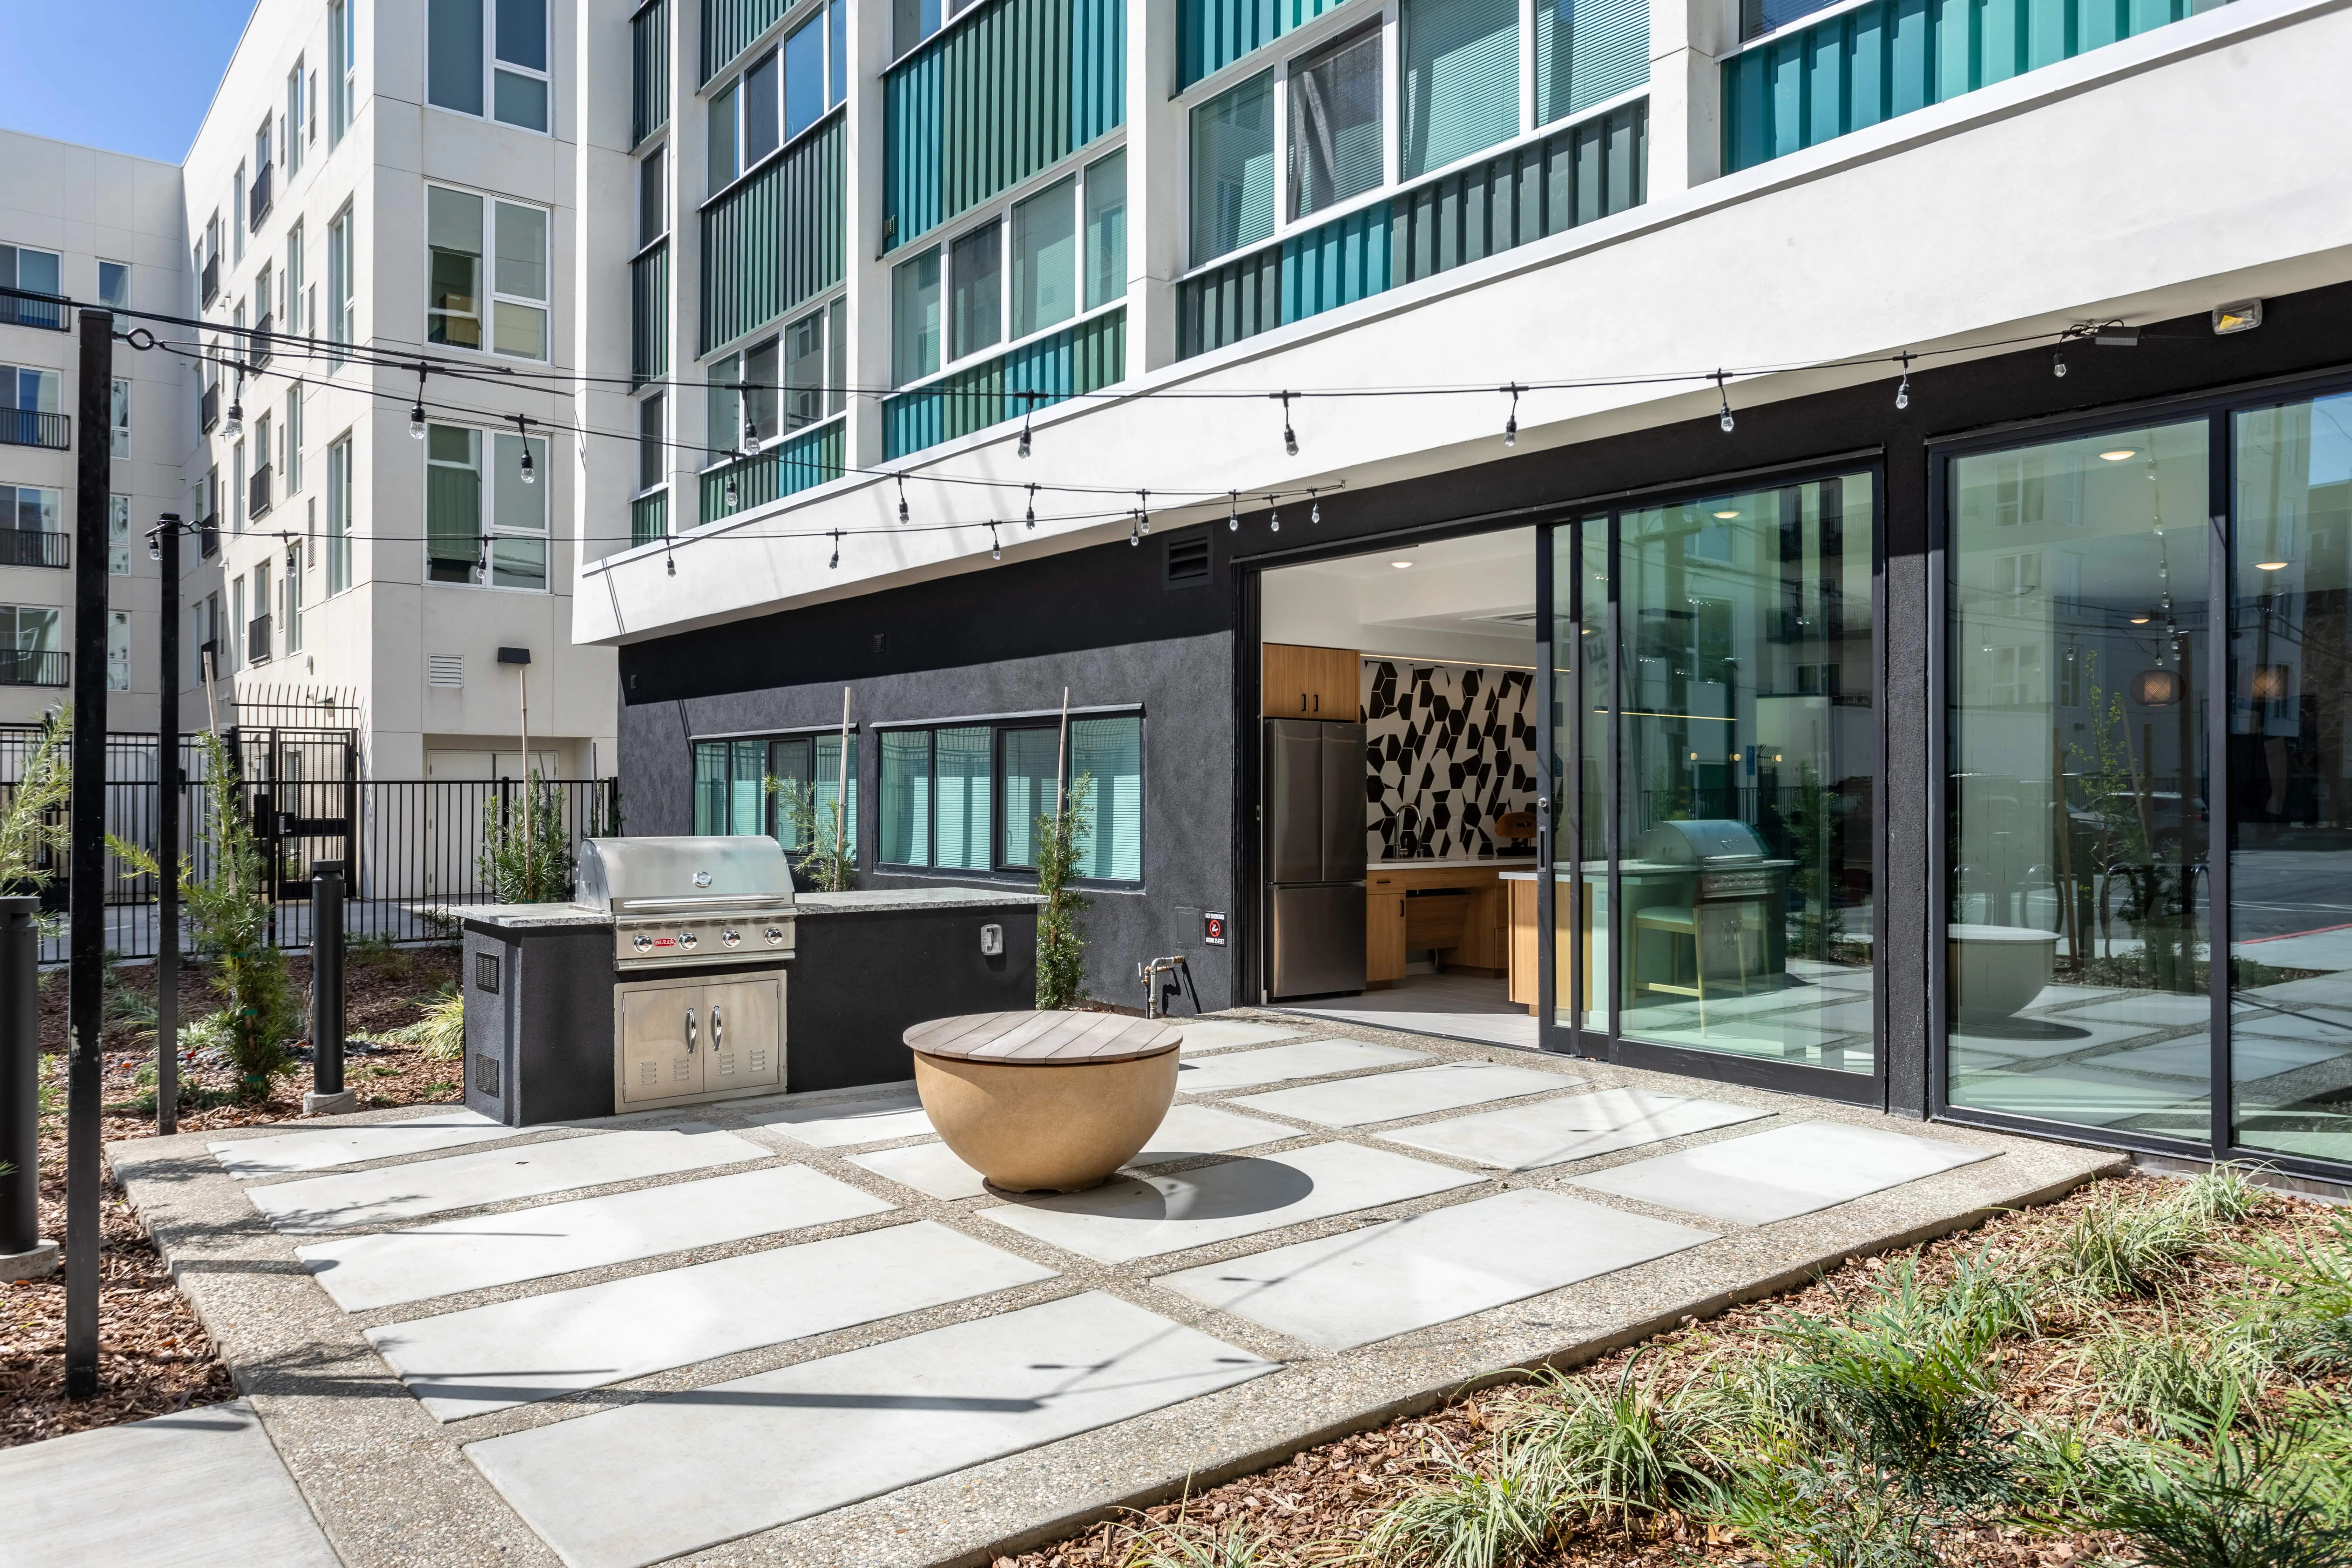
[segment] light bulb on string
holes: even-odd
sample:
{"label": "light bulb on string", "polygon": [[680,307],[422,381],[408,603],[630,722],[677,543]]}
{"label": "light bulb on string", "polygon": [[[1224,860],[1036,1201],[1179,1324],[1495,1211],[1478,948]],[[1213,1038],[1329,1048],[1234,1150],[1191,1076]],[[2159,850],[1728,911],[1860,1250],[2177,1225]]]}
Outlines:
{"label": "light bulb on string", "polygon": [[516,415],[516,419],[521,449],[519,471],[520,481],[526,486],[534,485],[536,479],[536,468],[528,431],[529,421],[525,416]]}
{"label": "light bulb on string", "polygon": [[157,529],[150,531],[148,538],[148,554],[151,562],[160,562],[162,553],[160,546],[160,523]]}
{"label": "light bulb on string", "polygon": [[1034,531],[1035,524],[1034,506],[1038,485],[1033,482],[1027,488],[1029,493],[1024,518],[1025,526],[1030,530]]}
{"label": "light bulb on string", "polygon": [[737,477],[730,473],[726,479],[724,489],[724,504],[730,510],[736,509],[740,500],[740,493]]}
{"label": "light bulb on string", "polygon": [[409,432],[413,439],[423,440],[426,433],[426,417],[424,404],[424,396],[427,370],[421,363],[418,368],[418,385],[415,401],[410,412]]}
{"label": "light bulb on string", "polygon": [[1515,383],[1502,389],[1510,395],[1511,405],[1503,435],[1503,443],[1507,448],[1515,448],[1517,439],[1516,408],[1522,388]]}
{"label": "light bulb on string", "polygon": [[997,532],[997,523],[992,519],[988,523],[992,540],[992,561],[1002,562],[1002,552]]}
{"label": "light bulb on string", "polygon": [[898,493],[897,510],[898,522],[903,525],[909,521],[909,512],[904,491],[904,477],[902,472],[893,477],[896,480]]}
{"label": "light bulb on string", "polygon": [[1141,535],[1149,535],[1150,529],[1150,522],[1148,502],[1148,490],[1139,489],[1138,512],[1139,531]]}
{"label": "light bulb on string", "polygon": [[742,401],[742,447],[746,457],[757,457],[761,449],[761,441],[758,429],[754,408],[751,395],[751,388],[747,384],[739,387]]}
{"label": "light bulb on string", "polygon": [[1139,547],[1140,541],[1138,515],[1131,511],[1130,516],[1130,533],[1129,543],[1131,548]]}
{"label": "light bulb on string", "polygon": [[1280,520],[1278,503],[1274,496],[1270,495],[1266,498],[1271,508],[1270,523],[1270,531],[1278,533],[1280,527]]}
{"label": "light bulb on string", "polygon": [[233,393],[231,404],[226,413],[223,427],[224,437],[234,437],[241,433],[243,423],[243,413],[241,405],[241,394]]}
{"label": "light bulb on string", "polygon": [[1899,412],[1907,409],[1909,403],[1907,370],[1913,355],[1906,352],[1899,356],[1904,368],[1895,399],[1895,406]]}
{"label": "light bulb on string", "polygon": [[833,544],[832,555],[829,563],[829,569],[837,569],[839,564],[839,541],[841,537],[840,531],[836,530],[832,533]]}
{"label": "light bulb on string", "polygon": [[1316,499],[1317,492],[1310,488],[1310,525],[1320,525],[1319,500]]}
{"label": "light bulb on string", "polygon": [[1734,416],[1728,405],[1727,395],[1725,386],[1725,373],[1720,369],[1714,374],[1717,384],[1720,402],[1719,426],[1726,435],[1732,433],[1735,427]]}
{"label": "light bulb on string", "polygon": [[2052,372],[2054,377],[2063,378],[2068,374],[2068,367],[2063,356],[2063,342],[2053,348]]}
{"label": "light bulb on string", "polygon": [[674,578],[677,574],[677,571],[674,555],[671,552],[672,538],[666,530],[664,537],[667,575]]}
{"label": "light bulb on string", "polygon": [[1229,531],[1239,531],[1237,491],[1229,493]]}
{"label": "light bulb on string", "polygon": [[1035,402],[1036,394],[1032,391],[1025,394],[1024,421],[1017,446],[1017,457],[1026,459],[1032,453],[1031,424]]}
{"label": "light bulb on string", "polygon": [[1291,392],[1285,391],[1278,394],[1282,405],[1284,426],[1284,440],[1286,456],[1297,457],[1299,449],[1297,440],[1291,424],[1290,408]]}

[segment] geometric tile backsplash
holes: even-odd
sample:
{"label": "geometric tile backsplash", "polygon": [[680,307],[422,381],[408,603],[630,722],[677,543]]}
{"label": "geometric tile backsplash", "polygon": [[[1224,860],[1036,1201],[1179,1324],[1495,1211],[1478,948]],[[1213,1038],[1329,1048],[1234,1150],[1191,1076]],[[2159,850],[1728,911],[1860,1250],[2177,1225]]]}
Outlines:
{"label": "geometric tile backsplash", "polygon": [[1529,713],[1532,678],[1527,670],[1369,658],[1362,664],[1363,700],[1370,764],[1367,785],[1368,854],[1373,860],[1493,856],[1502,847],[1492,833],[1495,819],[1507,811],[1535,809],[1537,795],[1536,737]]}

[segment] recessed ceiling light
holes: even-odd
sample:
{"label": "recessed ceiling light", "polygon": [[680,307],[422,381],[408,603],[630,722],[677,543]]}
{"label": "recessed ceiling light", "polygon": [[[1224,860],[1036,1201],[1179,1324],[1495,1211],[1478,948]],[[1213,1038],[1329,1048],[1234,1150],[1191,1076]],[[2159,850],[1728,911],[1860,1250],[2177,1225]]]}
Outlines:
{"label": "recessed ceiling light", "polygon": [[1740,514],[1737,509],[1733,510],[1717,510],[1713,514],[1717,519],[1725,520],[1737,519]]}
{"label": "recessed ceiling light", "polygon": [[2136,626],[2147,624],[2150,617],[2143,616],[2130,618],[2130,623]]}
{"label": "recessed ceiling light", "polygon": [[2257,570],[2267,572],[2274,572],[2284,568],[2290,563],[2283,561],[2255,563]]}
{"label": "recessed ceiling light", "polygon": [[2104,460],[2112,461],[2122,461],[2137,455],[2136,448],[2119,448],[2102,452],[2098,456]]}
{"label": "recessed ceiling light", "polygon": [[1408,560],[1395,560],[1391,563],[1391,566],[1397,569],[1409,569],[1414,565],[1414,562]]}

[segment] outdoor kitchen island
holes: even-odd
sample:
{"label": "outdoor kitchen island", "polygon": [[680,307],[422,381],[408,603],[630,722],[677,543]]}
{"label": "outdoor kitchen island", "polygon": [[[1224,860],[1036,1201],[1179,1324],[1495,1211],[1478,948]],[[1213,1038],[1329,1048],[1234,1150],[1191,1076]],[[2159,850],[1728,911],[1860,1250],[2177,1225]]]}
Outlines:
{"label": "outdoor kitchen island", "polygon": [[903,1031],[925,1018],[1034,1006],[1037,895],[1022,890],[959,887],[793,894],[787,882],[775,908],[685,917],[659,949],[624,931],[632,917],[593,901],[460,907],[450,913],[463,927],[467,1106],[512,1127],[730,1099],[907,1081],[913,1074]]}

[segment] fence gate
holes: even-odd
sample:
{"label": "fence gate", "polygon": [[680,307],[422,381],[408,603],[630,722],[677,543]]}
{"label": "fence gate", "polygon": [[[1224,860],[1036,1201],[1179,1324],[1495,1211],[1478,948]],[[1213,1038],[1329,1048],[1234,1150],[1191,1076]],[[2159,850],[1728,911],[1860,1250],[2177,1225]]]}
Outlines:
{"label": "fence gate", "polygon": [[355,731],[346,729],[237,726],[223,737],[238,766],[258,847],[271,871],[275,902],[308,901],[310,865],[316,859],[341,860],[345,866],[346,886],[356,885],[358,754]]}

